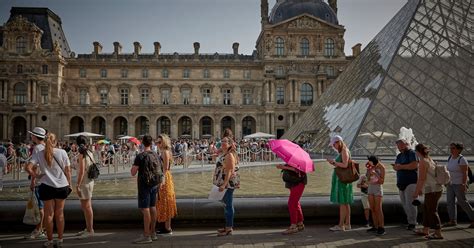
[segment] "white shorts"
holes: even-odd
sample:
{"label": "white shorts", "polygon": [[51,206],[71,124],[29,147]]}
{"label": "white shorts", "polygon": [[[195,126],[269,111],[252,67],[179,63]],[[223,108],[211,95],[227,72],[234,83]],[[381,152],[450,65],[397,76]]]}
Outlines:
{"label": "white shorts", "polygon": [[[83,200],[90,199],[92,198],[94,186],[94,180],[86,180],[89,182],[85,182],[80,185],[81,194],[79,198],[79,199]],[[87,175],[84,176],[87,177]]]}

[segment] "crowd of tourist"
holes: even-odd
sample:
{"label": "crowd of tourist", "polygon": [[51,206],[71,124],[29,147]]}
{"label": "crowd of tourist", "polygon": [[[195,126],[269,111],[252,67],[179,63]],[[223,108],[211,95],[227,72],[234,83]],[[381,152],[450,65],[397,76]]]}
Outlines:
{"label": "crowd of tourist", "polygon": [[[144,227],[143,233],[134,243],[150,243],[157,239],[158,234],[172,234],[171,221],[178,213],[171,170],[173,165],[186,163],[187,154],[206,156],[205,160],[216,164],[212,182],[222,194],[221,201],[224,207],[225,226],[217,230],[217,236],[232,235],[234,224],[234,215],[233,192],[240,188],[239,161],[239,151],[245,148],[255,152],[262,149],[269,149],[268,143],[264,141],[255,142],[243,141],[236,142],[231,130],[227,129],[217,141],[184,139],[172,141],[166,134],[161,134],[155,139],[145,134],[140,141],[129,144],[88,144],[87,137],[79,136],[74,143],[58,143],[56,136],[42,128],[36,126],[30,133],[33,144],[22,144],[15,148],[12,144],[0,148],[0,168],[8,173],[9,158],[18,159],[30,177],[30,188],[37,199],[41,214],[41,221],[27,238],[31,239],[48,238],[45,247],[53,247],[53,230],[55,222],[58,240],[55,244],[59,247],[63,244],[64,221],[64,204],[70,193],[75,192],[80,200],[85,222],[85,229],[75,235],[81,239],[94,237],[92,198],[94,189],[94,179],[90,174],[90,169],[96,163],[92,152],[100,151],[99,159],[105,164],[114,162],[109,158],[119,150],[134,154],[130,159],[131,167],[131,176],[137,176],[138,206],[143,216]],[[468,161],[462,156],[463,144],[457,143],[450,144],[450,155],[447,161],[446,169],[449,180],[446,185],[439,182],[439,166],[430,156],[430,148],[423,144],[417,144],[413,149],[406,140],[400,139],[395,142],[399,152],[392,166],[396,174],[396,184],[399,191],[400,202],[406,215],[407,229],[428,239],[443,239],[442,228],[457,225],[456,202],[464,210],[471,221],[469,228],[474,228],[474,210],[466,198],[468,183]],[[357,186],[361,191],[361,199],[368,228],[366,232],[385,235],[383,208],[383,186],[386,176],[386,167],[375,155],[367,157],[365,174],[360,177]],[[330,146],[338,153],[334,159],[327,159],[328,163],[335,168],[331,182],[330,201],[339,206],[339,223],[328,230],[335,232],[351,230],[351,206],[354,201],[352,183],[345,183],[335,171],[339,168],[350,168],[354,163],[349,150],[341,136],[336,135],[330,139]],[[290,226],[282,234],[293,234],[304,230],[304,219],[300,201],[308,180],[305,173],[286,163],[275,166],[282,171],[282,175],[297,177],[297,181],[285,181],[285,187],[289,189],[288,209],[290,217]],[[438,214],[438,204],[445,186],[447,190],[446,198],[448,207],[449,221],[443,225]],[[420,195],[424,196],[422,228],[416,229]],[[74,182],[71,176],[72,161],[67,153],[78,153],[74,158],[78,172]],[[158,222],[164,223],[164,227],[160,230],[155,229]]]}

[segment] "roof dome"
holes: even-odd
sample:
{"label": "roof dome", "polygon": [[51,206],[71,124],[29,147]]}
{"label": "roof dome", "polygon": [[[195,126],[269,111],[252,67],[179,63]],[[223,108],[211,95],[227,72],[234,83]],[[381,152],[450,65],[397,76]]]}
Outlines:
{"label": "roof dome", "polygon": [[271,12],[269,20],[271,24],[275,24],[305,13],[314,16],[327,22],[333,24],[338,25],[337,16],[331,7],[327,4],[321,0],[278,0]]}

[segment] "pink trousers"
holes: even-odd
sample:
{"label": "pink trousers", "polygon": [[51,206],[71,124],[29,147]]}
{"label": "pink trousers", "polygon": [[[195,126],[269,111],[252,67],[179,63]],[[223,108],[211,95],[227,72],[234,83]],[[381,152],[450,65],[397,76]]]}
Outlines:
{"label": "pink trousers", "polygon": [[288,201],[288,206],[290,217],[290,223],[292,224],[296,224],[304,221],[302,209],[300,204],[300,200],[302,196],[305,186],[302,182],[296,186],[292,187],[290,190],[290,195]]}

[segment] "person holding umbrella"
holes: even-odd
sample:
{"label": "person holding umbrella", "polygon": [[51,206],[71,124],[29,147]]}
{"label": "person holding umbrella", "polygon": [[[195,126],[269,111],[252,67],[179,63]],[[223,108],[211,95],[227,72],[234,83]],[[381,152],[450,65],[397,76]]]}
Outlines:
{"label": "person holding umbrella", "polygon": [[306,173],[302,172],[297,169],[290,166],[286,164],[280,164],[275,167],[282,170],[282,176],[285,183],[285,188],[288,188],[290,191],[290,195],[288,201],[288,208],[290,216],[290,227],[281,234],[285,234],[283,235],[293,234],[298,232],[304,230],[304,226],[303,222],[304,218],[300,202],[305,186],[307,183],[307,178]]}
{"label": "person holding umbrella", "polygon": [[290,217],[290,227],[281,234],[292,234],[304,230],[304,226],[303,222],[304,218],[300,202],[305,186],[307,183],[307,177],[306,173],[314,171],[314,164],[307,152],[303,150],[300,146],[286,139],[282,139],[280,140],[270,140],[268,144],[273,152],[287,164],[282,165],[278,165],[275,167],[282,170],[282,177],[285,183],[285,187],[290,190],[290,195],[288,201],[288,206]]}
{"label": "person holding umbrella", "polygon": [[[341,182],[334,171],[332,177],[330,200],[331,202],[339,205],[339,224],[334,226],[329,229],[332,231],[345,231],[351,229],[350,220],[350,206],[353,202],[353,194],[352,183],[345,184]],[[350,153],[341,136],[337,135],[332,137],[330,141],[330,146],[334,148],[339,154],[335,159],[327,159],[328,163],[329,163],[335,167],[347,168],[350,157]]]}

